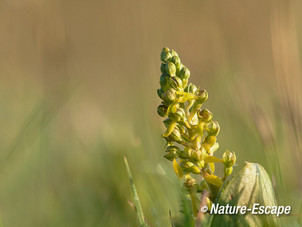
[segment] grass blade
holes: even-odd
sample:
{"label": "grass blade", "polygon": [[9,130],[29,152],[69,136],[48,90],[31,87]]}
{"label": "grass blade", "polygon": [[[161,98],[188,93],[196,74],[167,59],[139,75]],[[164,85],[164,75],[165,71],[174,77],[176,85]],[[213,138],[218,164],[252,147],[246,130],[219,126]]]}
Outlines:
{"label": "grass blade", "polygon": [[134,199],[134,204],[136,208],[137,215],[139,220],[139,226],[142,227],[146,227],[148,226],[145,221],[143,212],[139,198],[132,176],[128,162],[126,157],[124,157],[124,160],[127,171],[129,178],[133,195]]}

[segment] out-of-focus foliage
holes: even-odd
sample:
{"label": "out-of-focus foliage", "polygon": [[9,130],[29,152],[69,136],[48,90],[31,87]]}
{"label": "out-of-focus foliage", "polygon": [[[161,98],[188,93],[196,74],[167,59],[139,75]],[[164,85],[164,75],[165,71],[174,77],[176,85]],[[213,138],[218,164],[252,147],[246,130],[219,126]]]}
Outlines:
{"label": "out-of-focus foliage", "polygon": [[[302,190],[301,125],[302,101],[300,53],[302,24],[300,11],[302,3],[298,1],[234,1],[222,2],[193,0],[189,1],[139,1],[3,0],[0,4],[0,136],[0,215],[3,226],[111,226],[137,226],[136,212],[129,206],[128,199],[133,200],[122,156],[127,156],[146,219],[155,226],[170,226],[169,208],[173,217],[179,213],[181,205],[178,184],[170,163],[162,157],[161,121],[155,111],[160,100],[155,91],[158,87],[159,63],[159,50],[164,46],[170,46],[177,50],[190,69],[193,82],[208,90],[212,101],[205,106],[215,113],[215,117],[223,130],[219,136],[222,151],[227,149],[226,145],[236,152],[238,167],[233,169],[235,173],[244,166],[244,161],[261,163],[273,179],[273,184],[279,204],[292,206],[292,217],[279,217],[282,223],[297,223]],[[224,169],[216,169],[222,174]]]}

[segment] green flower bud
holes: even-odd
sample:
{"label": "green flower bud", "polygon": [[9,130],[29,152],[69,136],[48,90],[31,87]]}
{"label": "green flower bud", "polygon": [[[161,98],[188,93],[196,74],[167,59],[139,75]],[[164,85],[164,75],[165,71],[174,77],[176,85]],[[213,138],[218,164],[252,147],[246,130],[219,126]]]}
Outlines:
{"label": "green flower bud", "polygon": [[185,89],[184,91],[188,93],[195,94],[198,90],[196,86],[194,84],[190,83]]}
{"label": "green flower bud", "polygon": [[175,113],[171,113],[169,114],[169,118],[173,121],[180,122],[178,121],[183,121],[185,116],[185,114],[184,110],[179,108]]}
{"label": "green flower bud", "polygon": [[168,107],[165,105],[159,105],[157,109],[157,113],[162,117],[166,116],[167,114]]}
{"label": "green flower bud", "polygon": [[194,166],[194,164],[192,162],[188,161],[182,161],[180,164],[180,165],[182,168],[184,172],[190,172],[190,167]]}
{"label": "green flower bud", "polygon": [[198,113],[198,117],[202,122],[206,122],[206,123],[212,120],[213,116],[213,114],[207,109],[202,109],[204,110],[200,110]]}
{"label": "green flower bud", "polygon": [[173,77],[174,75],[175,77],[176,72],[176,68],[175,64],[171,63],[173,62],[168,62],[166,65],[165,69],[166,68],[167,75],[168,74]]}
{"label": "green flower bud", "polygon": [[171,88],[170,89],[163,93],[162,96],[163,101],[168,102],[168,103],[173,101],[176,97],[175,90]]}
{"label": "green flower bud", "polygon": [[184,159],[188,159],[190,156],[190,152],[185,150],[181,150],[178,154],[179,158]]}
{"label": "green flower bud", "polygon": [[163,91],[165,92],[169,89],[169,85],[168,81],[170,78],[170,76],[166,74],[162,74],[160,78],[160,85]]}
{"label": "green flower bud", "polygon": [[176,51],[172,49],[171,52],[172,56],[177,56],[178,58],[178,55]]}
{"label": "green flower bud", "polygon": [[163,157],[164,157],[170,161],[173,161],[173,159],[177,158],[175,154],[170,153],[166,153]]}
{"label": "green flower bud", "polygon": [[189,189],[194,187],[196,184],[196,180],[194,178],[190,177],[185,180],[183,185],[185,186],[183,187],[189,188]]}
{"label": "green flower bud", "polygon": [[231,174],[233,171],[233,167],[227,167],[229,168],[225,167],[224,168],[224,176],[227,177],[230,175],[231,175]]}
{"label": "green flower bud", "polygon": [[205,164],[205,161],[203,160],[199,161],[195,164],[201,169],[204,168]]}
{"label": "green flower bud", "polygon": [[201,173],[201,171],[197,166],[194,165],[190,167],[190,172],[195,173],[193,174],[197,174]]}
{"label": "green flower bud", "polygon": [[164,91],[161,89],[157,89],[157,93],[159,97],[159,98],[163,99],[163,95]]}
{"label": "green flower bud", "polygon": [[182,141],[182,138],[179,130],[176,126],[172,132],[168,137],[171,141],[177,141],[175,142],[179,141]]}
{"label": "green flower bud", "polygon": [[208,98],[208,94],[206,90],[202,90],[197,93],[198,97],[199,98],[195,101],[200,104],[204,103],[207,99]]}
{"label": "green flower bud", "polygon": [[217,121],[213,121],[215,122],[211,122],[207,124],[205,129],[208,133],[208,134],[216,136],[218,135],[220,131],[220,127]]}
{"label": "green flower bud", "polygon": [[160,69],[162,74],[166,74],[167,73],[165,68],[166,66],[166,64],[164,63],[162,63]]}
{"label": "green flower bud", "polygon": [[202,159],[202,155],[200,151],[193,150],[191,154],[191,157],[194,162],[197,162],[201,160]]}
{"label": "green flower bud", "polygon": [[166,146],[165,152],[167,153],[178,154],[180,152],[180,148],[176,146],[168,146],[167,148]]}
{"label": "green flower bud", "polygon": [[168,47],[164,47],[162,50],[162,52],[170,52],[170,49]]}
{"label": "green flower bud", "polygon": [[232,167],[235,164],[236,160],[236,156],[234,152],[230,152],[229,150],[226,150],[223,155],[222,160],[222,161],[226,168]]}
{"label": "green flower bud", "polygon": [[172,55],[170,52],[162,51],[161,56],[161,61],[165,63],[166,63],[170,60],[168,59],[171,59]]}
{"label": "green flower bud", "polygon": [[169,118],[168,118],[163,121],[163,122],[166,128],[169,128],[167,127],[171,124],[172,120]]}
{"label": "green flower bud", "polygon": [[182,90],[182,83],[181,79],[180,79],[177,77],[169,77],[167,81],[169,87],[173,88],[174,89],[179,91]]}
{"label": "green flower bud", "polygon": [[183,80],[185,80],[189,79],[190,75],[190,71],[187,67],[183,67],[180,71],[178,75],[179,78]]}
{"label": "green flower bud", "polygon": [[171,60],[171,62],[175,64],[177,72],[178,72],[182,69],[179,68],[181,68],[181,64],[180,59],[178,56],[173,56]]}
{"label": "green flower bud", "polygon": [[188,79],[184,79],[186,80],[182,80],[183,86],[184,88],[187,87],[188,81]]}

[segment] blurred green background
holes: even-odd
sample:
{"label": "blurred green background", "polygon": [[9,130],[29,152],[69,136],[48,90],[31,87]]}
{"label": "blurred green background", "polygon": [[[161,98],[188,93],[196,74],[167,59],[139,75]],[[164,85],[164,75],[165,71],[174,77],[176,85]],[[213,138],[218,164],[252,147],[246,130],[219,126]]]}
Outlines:
{"label": "blurred green background", "polygon": [[159,87],[160,65],[159,57],[162,47],[167,46],[176,50],[179,54],[183,63],[191,70],[191,81],[208,91],[209,98],[205,106],[210,109],[221,126],[221,132],[218,138],[220,148],[217,152],[218,157],[227,149],[237,152],[238,162],[235,172],[242,168],[245,161],[256,162],[264,166],[272,177],[279,205],[292,205],[292,216],[281,217],[282,223],[298,226],[302,186],[302,100],[301,47],[302,29],[301,2],[289,0],[254,1],[244,0],[215,1],[193,0],[140,1],[18,0],[0,0],[0,177],[0,218],[3,226],[137,226],[136,213],[127,202],[132,199],[129,181],[123,161],[123,156],[127,156],[147,220],[154,226],[170,226],[169,211],[176,217],[179,213],[179,191],[176,177],[172,170],[172,163],[162,158],[164,141],[161,137],[163,125],[155,110],[160,102],[155,90]]}

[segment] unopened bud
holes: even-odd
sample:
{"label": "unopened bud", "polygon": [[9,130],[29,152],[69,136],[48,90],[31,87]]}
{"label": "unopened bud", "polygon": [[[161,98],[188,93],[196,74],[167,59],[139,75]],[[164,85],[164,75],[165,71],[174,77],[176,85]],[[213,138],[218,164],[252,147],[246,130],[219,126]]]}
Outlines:
{"label": "unopened bud", "polygon": [[172,54],[170,52],[166,51],[162,51],[161,56],[161,61],[165,63],[167,63],[172,56]]}
{"label": "unopened bud", "polygon": [[165,71],[166,64],[164,63],[162,63],[160,69],[162,74],[166,74],[166,69]]}
{"label": "unopened bud", "polygon": [[179,72],[181,67],[181,65],[180,58],[177,56],[173,56],[171,60],[171,62],[173,62],[175,64],[177,72]]}
{"label": "unopened bud", "polygon": [[162,52],[170,52],[170,49],[168,47],[164,47],[162,50]]}
{"label": "unopened bud", "polygon": [[195,164],[201,169],[204,168],[205,164],[205,161],[203,160],[199,161]]}
{"label": "unopened bud", "polygon": [[223,155],[222,160],[222,161],[226,168],[232,167],[235,163],[236,161],[236,157],[235,153],[228,150],[226,150]]}
{"label": "unopened bud", "polygon": [[208,94],[206,90],[202,90],[200,91],[199,91],[197,95],[198,95],[198,99],[195,101],[200,104],[204,103],[207,99],[208,98]]}
{"label": "unopened bud", "polygon": [[201,173],[201,171],[197,166],[194,165],[190,167],[190,172],[195,173],[193,174],[197,174]]}
{"label": "unopened bud", "polygon": [[194,164],[192,162],[188,161],[182,161],[180,164],[180,165],[182,168],[184,172],[190,172],[190,166],[191,168]]}
{"label": "unopened bud", "polygon": [[178,58],[178,55],[176,51],[172,49],[170,50],[172,51],[170,51],[172,55],[173,56],[177,56]]}
{"label": "unopened bud", "polygon": [[163,95],[164,91],[161,89],[157,89],[157,93],[159,97],[159,98],[163,99]]}
{"label": "unopened bud", "polygon": [[191,83],[185,88],[185,92],[192,93],[190,94],[195,94],[195,91],[196,93],[198,89],[197,88],[194,84]]}
{"label": "unopened bud", "polygon": [[166,91],[166,92],[162,94],[162,97],[163,101],[168,102],[172,102],[176,97],[175,90],[171,88],[170,89]]}
{"label": "unopened bud", "polygon": [[168,74],[173,77],[174,75],[175,77],[176,71],[176,67],[174,63],[170,62],[168,62],[165,67],[166,69],[167,74]]}
{"label": "unopened bud", "polygon": [[220,127],[217,121],[213,121],[215,122],[210,122],[208,125],[207,123],[206,130],[208,133],[208,134],[216,136],[218,135],[220,131]]}
{"label": "unopened bud", "polygon": [[168,138],[173,141],[177,141],[175,142],[180,141],[182,140],[182,139],[179,129],[176,127],[175,127],[171,134],[170,134]]}
{"label": "unopened bud", "polygon": [[176,77],[169,77],[167,81],[169,87],[174,89],[176,90],[180,90],[178,91],[182,90],[182,82],[180,78]]}
{"label": "unopened bud", "polygon": [[190,157],[191,153],[191,149],[185,147],[184,150],[181,150],[178,155],[179,155],[180,158],[184,159],[188,159]]}
{"label": "unopened bud", "polygon": [[189,79],[190,75],[190,71],[187,67],[183,67],[179,73],[179,75],[178,75],[180,79],[185,80]]}
{"label": "unopened bud", "polygon": [[175,113],[170,113],[169,116],[170,119],[177,122],[182,121],[184,120],[185,114],[184,110],[179,108]]}
{"label": "unopened bud", "polygon": [[202,121],[207,123],[208,122],[212,120],[213,116],[213,115],[208,109],[204,109],[198,112],[198,118]]}
{"label": "unopened bud", "polygon": [[184,79],[186,80],[182,80],[183,86],[184,88],[187,87],[188,81],[188,79]]}
{"label": "unopened bud", "polygon": [[188,178],[184,181],[184,185],[186,188],[190,188],[189,189],[194,187],[195,184],[196,186],[196,180],[194,178],[190,177]]}
{"label": "unopened bud", "polygon": [[231,174],[233,171],[233,167],[227,167],[229,168],[225,167],[224,168],[224,176],[227,177],[230,175],[231,175]]}
{"label": "unopened bud", "polygon": [[162,117],[166,116],[167,114],[168,107],[165,105],[159,105],[157,109],[157,113]]}
{"label": "unopened bud", "polygon": [[176,158],[176,155],[171,153],[167,153],[162,157],[164,157],[170,161],[174,161],[172,160]]}
{"label": "unopened bud", "polygon": [[167,148],[166,146],[165,152],[167,153],[178,154],[180,152],[180,148],[176,146],[168,146]]}
{"label": "unopened bud", "polygon": [[168,90],[169,89],[169,85],[168,81],[170,77],[168,77],[170,76],[166,74],[162,74],[160,77],[160,85],[162,89],[164,92]]}
{"label": "unopened bud", "polygon": [[185,159],[189,158],[189,154],[183,150],[181,150],[179,154],[179,158]]}
{"label": "unopened bud", "polygon": [[201,160],[202,159],[202,155],[200,151],[194,150],[193,150],[191,154],[191,158],[194,159],[192,160],[196,162]]}

